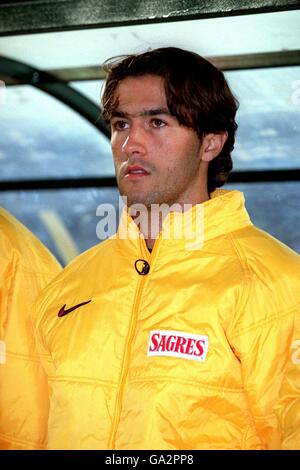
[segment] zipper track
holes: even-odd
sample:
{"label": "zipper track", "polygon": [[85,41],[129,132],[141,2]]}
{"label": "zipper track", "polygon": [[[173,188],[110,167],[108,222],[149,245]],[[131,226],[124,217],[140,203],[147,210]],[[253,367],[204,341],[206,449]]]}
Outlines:
{"label": "zipper track", "polygon": [[[125,384],[127,378],[128,372],[129,359],[136,326],[142,291],[144,285],[146,281],[146,276],[142,276],[138,283],[134,302],[131,317],[128,334],[126,340],[126,344],[121,368],[121,372],[120,383],[115,406],[113,423],[112,424],[112,429],[108,444],[108,450],[115,450],[115,439],[122,409],[122,400]],[[150,258],[150,254],[146,247],[145,239],[140,239],[141,249],[142,254],[145,255],[145,259],[149,262]]]}

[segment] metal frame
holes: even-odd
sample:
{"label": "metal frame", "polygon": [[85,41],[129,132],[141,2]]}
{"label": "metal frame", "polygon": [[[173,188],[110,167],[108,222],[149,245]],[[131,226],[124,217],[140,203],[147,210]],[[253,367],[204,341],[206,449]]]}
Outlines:
{"label": "metal frame", "polygon": [[0,35],[22,34],[72,30],[77,29],[107,27],[135,24],[154,23],[173,21],[239,15],[300,9],[300,2],[296,0],[193,0],[151,0],[130,0],[122,3],[112,0],[30,0],[32,1],[12,2],[2,1],[0,5],[1,12]]}
{"label": "metal frame", "polygon": [[79,92],[57,78],[48,72],[41,71],[26,64],[0,55],[0,76],[5,82],[8,81],[16,85],[20,79],[23,84],[29,84],[53,96],[70,107],[81,115],[105,135],[109,138],[109,130],[104,121],[101,115],[99,107],[88,98],[83,95]]}
{"label": "metal frame", "polygon": [[[90,188],[117,187],[116,177],[90,177],[88,178],[70,178],[58,179],[34,180],[4,181],[0,182],[0,191],[12,191],[21,190],[25,191],[40,190],[67,189]],[[300,181],[300,169],[281,170],[274,170],[270,171],[266,170],[250,171],[239,171],[230,173],[228,181],[230,183],[274,182],[295,181]]]}
{"label": "metal frame", "polygon": [[[300,50],[293,50],[291,51],[283,51],[264,53],[225,56],[211,57],[206,58],[213,63],[218,68],[224,71],[238,70],[258,68],[265,68],[291,66],[300,66]],[[51,76],[51,82],[57,81],[65,83],[72,81],[97,80],[101,80],[105,79],[105,72],[101,66],[91,66],[87,67],[70,68],[56,69],[52,69],[44,71],[42,77],[40,74],[40,82],[45,83],[46,75]],[[32,74],[16,68],[13,76],[4,76],[3,67],[1,67],[1,55],[0,57],[0,78],[5,81],[6,86],[26,84],[31,83],[32,78]]]}

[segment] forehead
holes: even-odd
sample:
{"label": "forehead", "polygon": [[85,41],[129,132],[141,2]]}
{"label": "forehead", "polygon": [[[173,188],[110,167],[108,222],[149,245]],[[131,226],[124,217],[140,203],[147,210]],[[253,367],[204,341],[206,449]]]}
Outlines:
{"label": "forehead", "polygon": [[115,94],[118,105],[117,107],[119,111],[125,112],[136,112],[147,107],[154,108],[163,107],[167,107],[167,103],[164,86],[164,78],[154,75],[145,75],[138,77],[128,77],[123,80],[121,80],[116,89]]}

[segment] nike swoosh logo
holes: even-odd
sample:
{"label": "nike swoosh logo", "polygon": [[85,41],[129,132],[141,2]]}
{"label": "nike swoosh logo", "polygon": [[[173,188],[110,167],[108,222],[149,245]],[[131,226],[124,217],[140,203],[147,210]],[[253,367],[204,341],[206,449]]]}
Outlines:
{"label": "nike swoosh logo", "polygon": [[65,309],[66,305],[66,304],[62,307],[58,313],[58,317],[62,317],[66,315],[76,309],[91,302],[91,300],[84,302],[76,305],[68,309]]}

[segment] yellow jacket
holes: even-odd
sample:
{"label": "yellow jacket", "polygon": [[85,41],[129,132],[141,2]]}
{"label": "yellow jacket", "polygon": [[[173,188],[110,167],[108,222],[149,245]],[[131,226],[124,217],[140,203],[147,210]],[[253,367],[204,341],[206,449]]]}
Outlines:
{"label": "yellow jacket", "polygon": [[59,264],[43,245],[19,222],[0,207],[0,449],[37,449],[45,447],[47,433],[48,397],[47,378],[40,363],[34,342],[31,320],[32,306],[36,297],[41,290],[60,270]]}
{"label": "yellow jacket", "polygon": [[[285,405],[293,406],[293,429],[300,425],[299,386],[299,364],[291,362],[292,344],[300,335],[294,329],[295,319],[299,312],[299,256],[277,240],[253,226],[245,209],[243,195],[237,191],[216,190],[210,200],[193,208],[184,214],[184,225],[191,228],[195,221],[197,210],[204,211],[204,232],[199,224],[196,239],[178,239],[175,235],[182,223],[182,215],[173,213],[167,217],[161,234],[150,254],[134,222],[124,213],[117,235],[79,256],[49,285],[38,299],[35,315],[38,348],[48,373],[51,390],[48,447],[52,449],[254,449],[280,448],[281,442],[291,448],[300,446],[289,433],[290,425],[285,412]],[[284,376],[289,384],[289,397],[284,397]]]}

